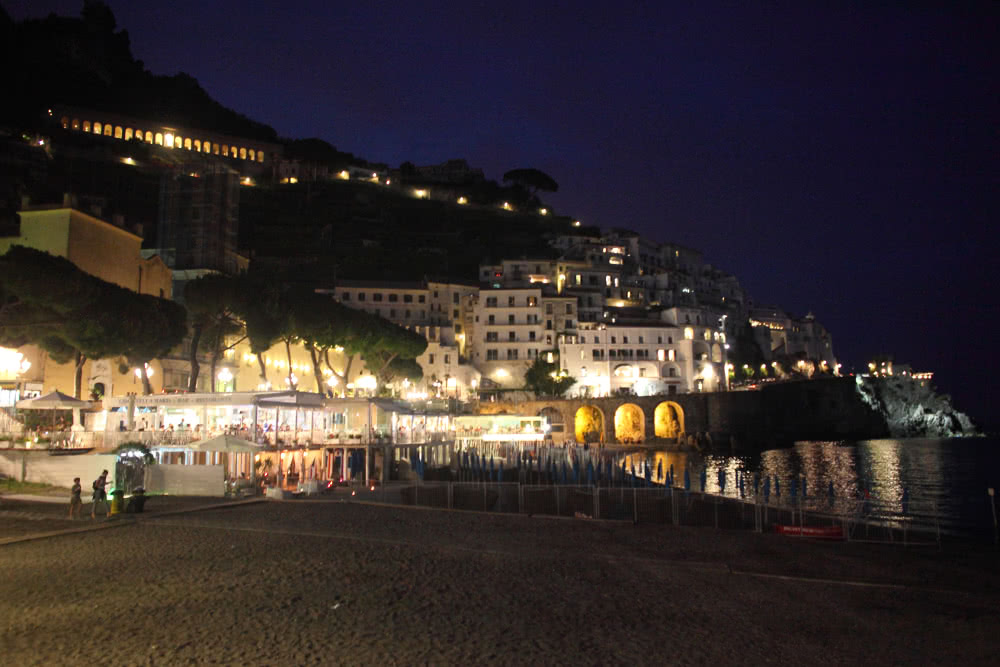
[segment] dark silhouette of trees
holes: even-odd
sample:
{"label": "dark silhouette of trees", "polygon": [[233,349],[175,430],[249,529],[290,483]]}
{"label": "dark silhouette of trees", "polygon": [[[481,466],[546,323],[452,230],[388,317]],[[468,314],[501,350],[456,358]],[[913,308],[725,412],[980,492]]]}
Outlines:
{"label": "dark silhouette of trees", "polygon": [[524,388],[538,396],[560,397],[576,383],[576,379],[563,373],[560,369],[558,363],[547,363],[545,356],[539,355],[525,373]]}
{"label": "dark silhouette of trees", "polygon": [[521,168],[508,171],[503,175],[503,182],[516,184],[528,189],[531,195],[535,196],[538,191],[554,192],[558,191],[558,184],[551,176],[537,169],[531,168]]}
{"label": "dark silhouette of trees", "polygon": [[183,340],[187,330],[185,309],[174,301],[141,294],[101,280],[82,271],[67,259],[22,246],[14,246],[0,258],[0,343],[15,347],[33,343],[44,349],[56,363],[75,362],[74,396],[80,398],[82,370],[86,360],[121,356],[140,367],[146,393],[152,393],[144,370],[146,363],[163,355]]}

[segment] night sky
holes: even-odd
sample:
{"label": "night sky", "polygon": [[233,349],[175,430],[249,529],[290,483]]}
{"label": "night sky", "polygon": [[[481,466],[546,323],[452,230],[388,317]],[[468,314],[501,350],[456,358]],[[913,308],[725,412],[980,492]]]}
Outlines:
{"label": "night sky", "polygon": [[[833,333],[835,354],[849,366],[882,352],[936,374],[936,383],[979,421],[998,426],[993,400],[999,364],[994,222],[997,218],[1000,12],[995,4],[899,2],[829,3],[834,9],[795,1],[779,7],[758,7],[762,3],[328,2],[247,3],[225,0],[161,3],[109,1],[120,27],[129,30],[134,55],[156,74],[190,73],[216,99],[289,137],[318,137],[374,162],[430,164],[461,156],[497,180],[511,167],[539,167],[560,182],[559,193],[545,198],[557,211],[603,227],[625,226],[659,241],[674,241],[703,250],[709,263],[736,274],[757,304],[776,304],[798,315],[811,311]],[[79,16],[81,0],[1,0],[15,21],[48,13]]]}

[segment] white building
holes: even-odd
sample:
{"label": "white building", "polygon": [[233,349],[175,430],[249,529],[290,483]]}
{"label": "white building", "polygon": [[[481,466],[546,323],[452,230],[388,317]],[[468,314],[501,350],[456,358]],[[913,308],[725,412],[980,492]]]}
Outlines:
{"label": "white building", "polygon": [[330,291],[339,302],[346,306],[377,315],[424,336],[428,341],[428,346],[424,353],[416,360],[423,370],[423,380],[411,386],[407,382],[406,393],[418,397],[444,396],[465,399],[478,388],[480,372],[467,362],[467,328],[473,317],[472,309],[479,287],[459,283],[425,282],[351,281],[339,281],[337,288]]}
{"label": "white building", "polygon": [[556,350],[560,334],[575,334],[577,326],[576,297],[559,296],[541,287],[519,288],[483,288],[475,304],[473,326],[468,339],[470,359],[483,376],[503,388],[522,388],[526,369],[543,353]]}
{"label": "white building", "polygon": [[567,395],[585,397],[607,396],[625,388],[641,396],[723,390],[726,386],[727,365],[724,344],[718,340],[718,331],[704,326],[676,326],[640,323],[636,324],[581,324],[577,335],[561,336],[559,343],[560,367],[577,380]]}

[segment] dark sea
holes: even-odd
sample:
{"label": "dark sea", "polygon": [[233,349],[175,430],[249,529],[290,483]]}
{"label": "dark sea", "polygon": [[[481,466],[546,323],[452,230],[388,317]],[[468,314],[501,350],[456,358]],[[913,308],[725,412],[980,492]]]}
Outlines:
{"label": "dark sea", "polygon": [[[699,453],[655,451],[627,451],[616,453],[605,450],[599,458],[610,458],[616,467],[636,468],[636,475],[643,478],[648,464],[653,482],[668,475],[672,464],[675,486],[682,486],[686,469],[692,490],[700,490],[704,471],[705,492],[753,499],[755,484],[758,498],[763,498],[765,484],[769,480],[769,504],[803,504],[808,508],[842,513],[858,511],[865,502],[869,509],[888,519],[909,516],[940,527],[945,533],[992,535],[993,523],[992,498],[987,491],[992,487],[1000,495],[1000,441],[996,438],[964,438],[956,439],[886,439],[854,442],[818,441],[800,442],[789,448],[769,450],[750,456],[703,455]],[[802,497],[803,479],[806,493],[804,502]]]}

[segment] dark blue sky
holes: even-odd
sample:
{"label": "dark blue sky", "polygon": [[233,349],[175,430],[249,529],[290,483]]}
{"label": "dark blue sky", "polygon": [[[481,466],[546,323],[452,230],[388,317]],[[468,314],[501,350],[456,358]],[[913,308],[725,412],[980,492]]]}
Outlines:
{"label": "dark blue sky", "polygon": [[[373,161],[426,163],[462,156],[497,180],[510,167],[538,167],[561,183],[550,204],[591,224],[630,227],[658,240],[671,240],[702,249],[711,263],[737,274],[757,303],[775,303],[799,315],[811,310],[833,332],[836,354],[851,365],[884,350],[919,369],[936,371],[937,384],[977,418],[993,420],[998,332],[994,224],[998,213],[999,12],[995,4],[886,2],[822,3],[791,2],[766,8],[757,3],[329,2],[246,3],[227,0],[159,3],[110,1],[120,27],[129,30],[134,53],[156,74],[190,73],[219,101],[294,137],[316,136]],[[1,0],[15,19],[48,14],[79,15],[81,0]]]}

